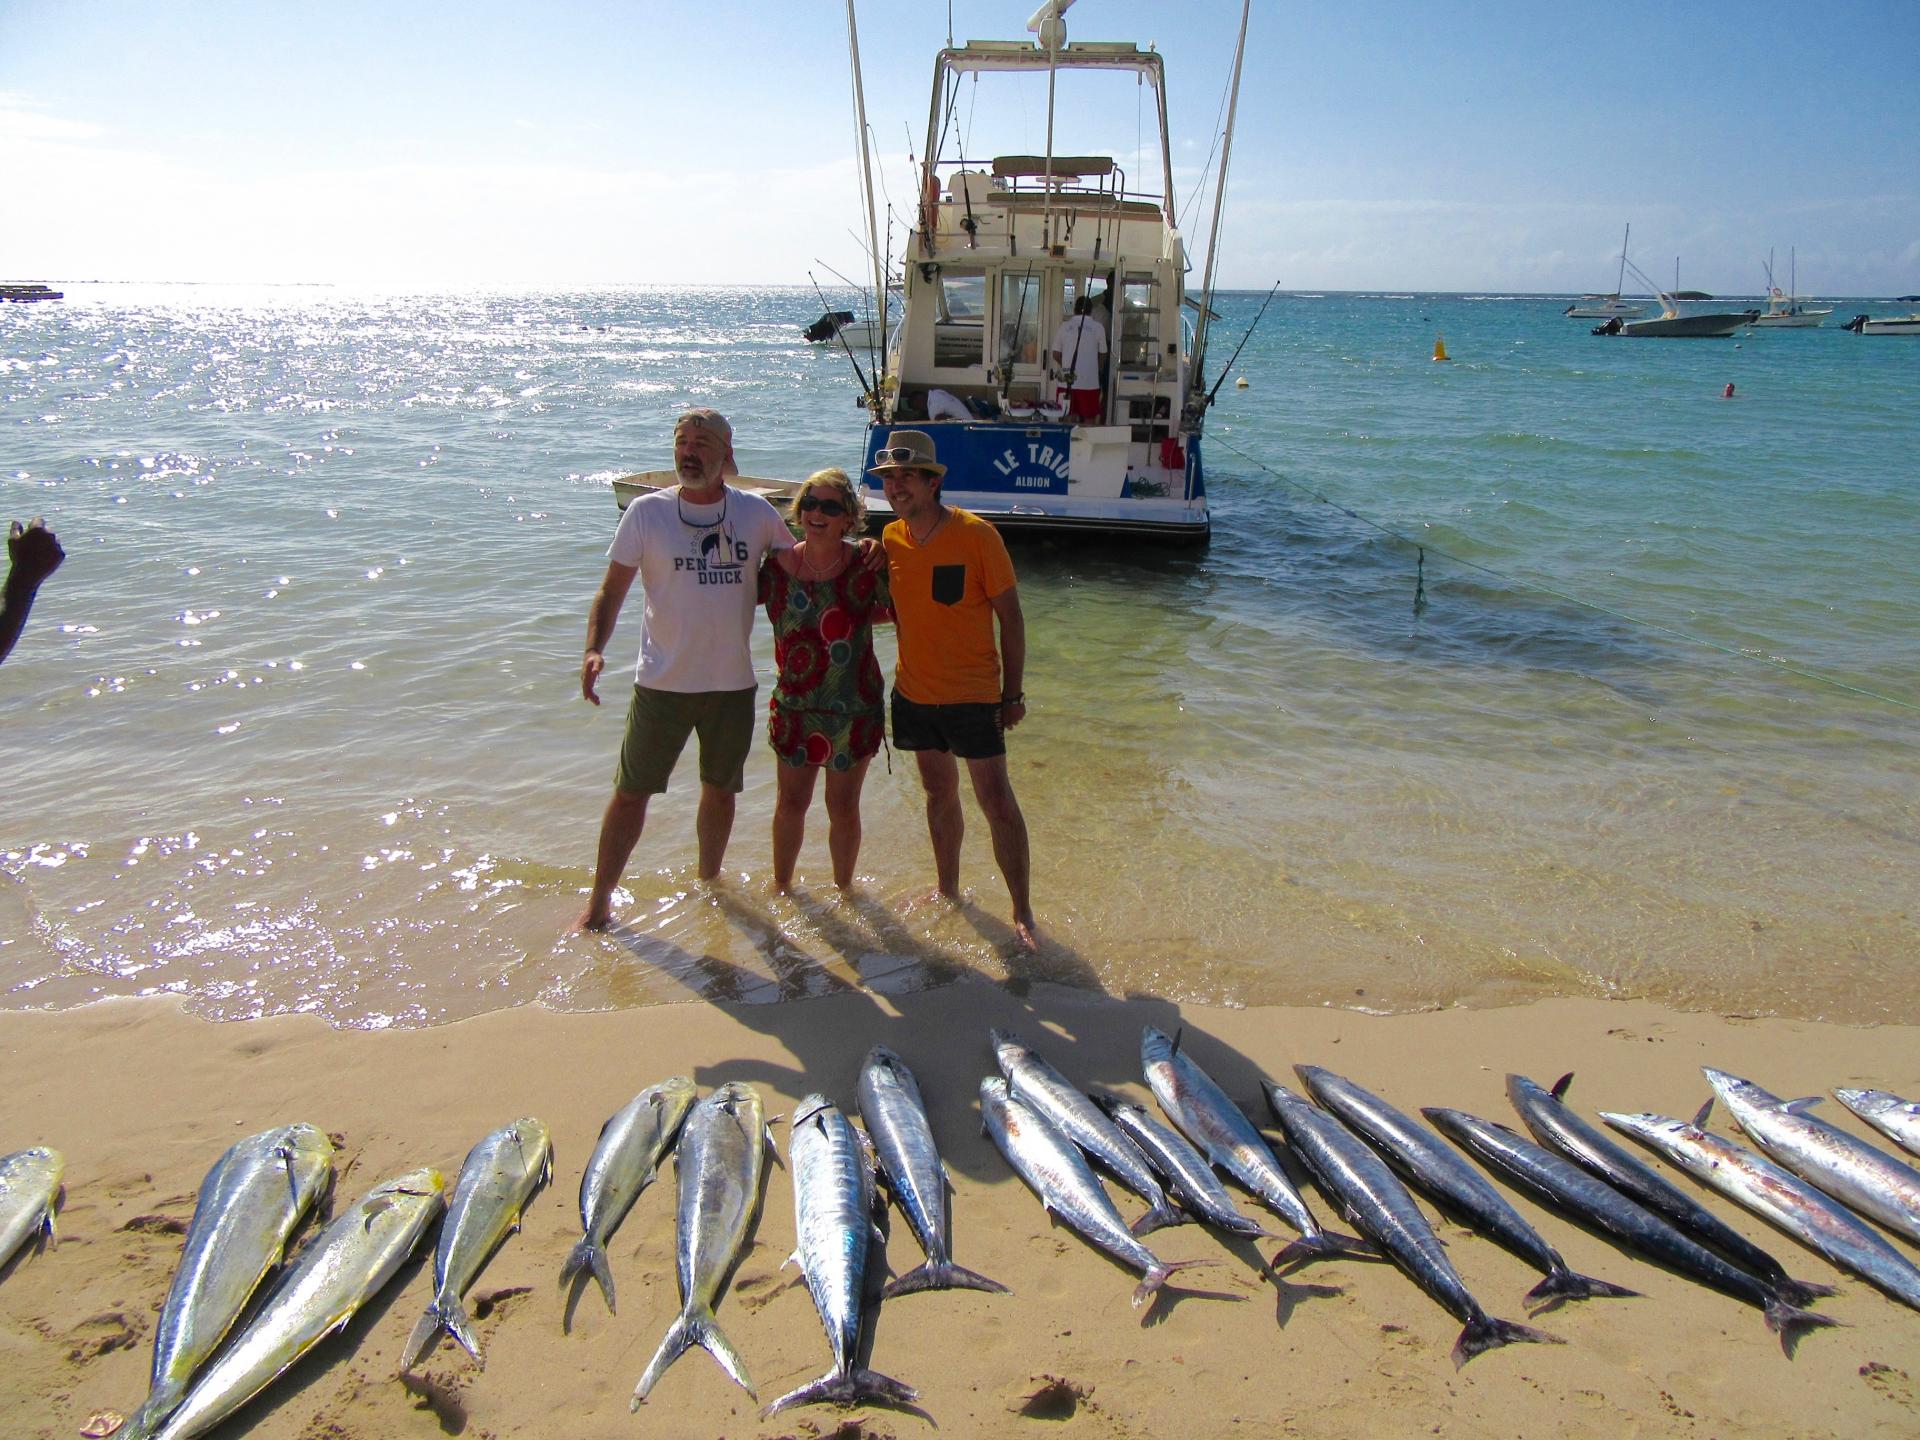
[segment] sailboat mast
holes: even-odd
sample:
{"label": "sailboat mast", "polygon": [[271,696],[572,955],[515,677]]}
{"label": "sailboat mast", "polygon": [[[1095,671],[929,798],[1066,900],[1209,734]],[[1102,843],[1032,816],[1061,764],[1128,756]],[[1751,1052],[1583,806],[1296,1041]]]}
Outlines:
{"label": "sailboat mast", "polygon": [[1204,355],[1212,308],[1221,219],[1228,174],[1251,0],[1243,0],[1243,11],[1235,50],[1232,80],[1210,233],[1201,307],[1196,326],[1192,360],[1194,386],[1199,389],[1204,369]]}
{"label": "sailboat mast", "polygon": [[1614,297],[1617,301],[1623,293],[1624,279],[1630,236],[1630,222],[1627,222],[1623,239],[1620,270],[1617,277]]}
{"label": "sailboat mast", "polygon": [[[860,56],[854,0],[847,0],[847,16],[858,145],[863,174],[865,211],[869,233],[868,249],[874,268],[873,313],[878,348],[884,348],[888,316],[885,261],[877,239],[877,219]],[[879,403],[878,378],[876,374],[874,401]]]}

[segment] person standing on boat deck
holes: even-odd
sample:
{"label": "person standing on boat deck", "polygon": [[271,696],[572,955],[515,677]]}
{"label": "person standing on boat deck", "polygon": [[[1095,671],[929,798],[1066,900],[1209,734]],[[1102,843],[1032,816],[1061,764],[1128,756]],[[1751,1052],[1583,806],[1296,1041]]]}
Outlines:
{"label": "person standing on boat deck", "polygon": [[591,607],[581,678],[582,697],[598,706],[596,684],[605,667],[604,651],[632,582],[639,576],[645,594],[639,664],[612,796],[604,815],[590,900],[575,929],[604,929],[612,922],[611,897],[644,827],[648,798],[663,791],[690,734],[698,733],[701,789],[696,821],[699,873],[706,880],[719,874],[754,732],[755,684],[749,640],[757,599],[757,578],[764,556],[796,544],[777,510],[763,497],[728,486],[725,479],[737,475],[728,420],[713,409],[693,408],[680,414],[674,429],[674,459],[679,485],[637,498],[625,510],[610,549],[607,573]]}
{"label": "person standing on boat deck", "polygon": [[894,746],[915,753],[922,782],[940,895],[956,899],[964,820],[958,788],[958,760],[965,760],[972,789],[990,828],[993,852],[1011,896],[1016,934],[1026,949],[1038,948],[1038,935],[1031,904],[1028,829],[1010,782],[1004,733],[1024,719],[1025,632],[1013,568],[1004,543],[993,526],[964,510],[944,504],[940,493],[946,467],[938,462],[934,438],[921,430],[892,431],[869,473],[878,475],[897,518],[883,532],[898,640],[898,659],[891,708]]}
{"label": "person standing on boat deck", "polygon": [[773,887],[782,894],[790,891],[817,776],[824,770],[830,853],[835,885],[843,891],[851,887],[861,841],[860,796],[867,768],[883,740],[885,687],[872,642],[872,625],[892,620],[886,567],[866,564],[850,537],[863,531],[867,514],[852,479],[842,469],[817,470],[802,484],[792,507],[803,537],[799,546],[769,554],[759,573],[759,595],[773,626],[778,674],[769,708],[769,741],[780,762],[772,831]]}
{"label": "person standing on boat deck", "polygon": [[1109,349],[1105,328],[1091,313],[1091,299],[1084,295],[1076,299],[1073,314],[1060,324],[1052,341],[1051,350],[1055,370],[1067,380],[1069,400],[1069,415],[1072,419],[1098,421],[1102,410],[1102,366]]}

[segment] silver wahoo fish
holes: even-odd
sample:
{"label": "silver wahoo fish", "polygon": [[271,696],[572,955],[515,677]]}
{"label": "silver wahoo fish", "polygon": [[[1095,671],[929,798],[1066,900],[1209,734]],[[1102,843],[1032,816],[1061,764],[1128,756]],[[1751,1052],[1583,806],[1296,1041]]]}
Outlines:
{"label": "silver wahoo fish", "polygon": [[1920,1243],[1920,1172],[1874,1147],[1803,1112],[1821,1097],[1783,1101],[1754,1083],[1709,1067],[1702,1072],[1740,1125],[1768,1155],[1849,1206],[1909,1239]]}
{"label": "silver wahoo fish", "polygon": [[1543,1307],[1565,1300],[1637,1297],[1638,1292],[1574,1272],[1557,1252],[1474,1167],[1434,1132],[1351,1080],[1315,1066],[1296,1065],[1294,1069],[1314,1099],[1382,1154],[1389,1164],[1415,1186],[1477,1230],[1544,1273],[1546,1278],[1525,1295],[1526,1302]]}
{"label": "silver wahoo fish", "polygon": [[182,1257],[161,1312],[155,1335],[150,1394],[120,1432],[121,1440],[147,1440],[180,1403],[195,1372],[220,1343],[267,1272],[281,1263],[287,1241],[302,1218],[327,1191],[333,1176],[333,1147],[326,1135],[310,1124],[297,1124],[266,1131],[238,1142],[219,1158],[204,1178],[184,1243]]}
{"label": "silver wahoo fish", "polygon": [[217,1426],[328,1335],[344,1327],[367,1301],[381,1290],[410,1255],[444,1206],[444,1176],[428,1167],[380,1184],[336,1220],[304,1251],[242,1332],[196,1378],[190,1391],[160,1431],[159,1440],[190,1440]]}
{"label": "silver wahoo fish", "polygon": [[1457,1369],[1485,1350],[1513,1343],[1563,1343],[1557,1337],[1525,1325],[1491,1316],[1468,1290],[1418,1206],[1384,1161],[1333,1117],[1270,1080],[1264,1084],[1268,1102],[1294,1153],[1302,1159],[1327,1194],[1338,1202],[1355,1224],[1379,1245],[1425,1293],[1464,1325],[1451,1353]]}
{"label": "silver wahoo fish", "polygon": [[1665,1218],[1703,1244],[1769,1283],[1792,1305],[1802,1305],[1834,1293],[1832,1287],[1791,1278],[1777,1259],[1730,1227],[1641,1161],[1619,1148],[1569,1109],[1563,1099],[1574,1077],[1569,1072],[1548,1091],[1523,1076],[1508,1074],[1506,1087],[1509,1098],[1534,1137],[1642,1205]]}
{"label": "silver wahoo fish", "polygon": [[1180,1050],[1178,1041],[1149,1025],[1142,1033],[1142,1060],[1146,1081],[1170,1120],[1212,1164],[1238,1180],[1302,1236],[1282,1249],[1273,1261],[1276,1266],[1305,1258],[1345,1255],[1379,1259],[1378,1249],[1357,1237],[1322,1230],[1256,1127],[1208,1074]]}
{"label": "silver wahoo fish", "polygon": [[402,1355],[401,1373],[410,1372],[432,1348],[444,1330],[479,1364],[484,1365],[479,1343],[460,1299],[505,1239],[518,1230],[527,1203],[551,1174],[552,1154],[548,1128],[537,1118],[523,1117],[485,1136],[466,1156],[447,1209],[434,1255],[434,1295],[410,1336]]}
{"label": "silver wahoo fish", "polygon": [[948,1230],[950,1185],[936,1147],[922,1098],[913,1074],[896,1053],[878,1044],[868,1053],[857,1087],[858,1106],[877,1155],[880,1171],[927,1257],[926,1262],[893,1280],[882,1291],[883,1298],[929,1289],[967,1288],[1006,1294],[1006,1286],[952,1262]]}
{"label": "silver wahoo fish", "polygon": [[1134,1236],[1089,1167],[1079,1148],[1044,1116],[1011,1094],[1007,1080],[990,1076],[981,1081],[980,1094],[984,1126],[1009,1163],[1040,1199],[1046,1212],[1059,1216],[1096,1246],[1145,1274],[1131,1296],[1134,1307],[1145,1303],[1174,1272],[1211,1261],[1162,1262]]}
{"label": "silver wahoo fish", "polygon": [[1130,1227],[1136,1236],[1185,1219],[1177,1208],[1169,1204],[1143,1154],[1079,1089],[1071,1084],[1058,1070],[1008,1032],[993,1028],[989,1035],[999,1067],[1013,1095],[1046,1117],[1061,1132],[1112,1173],[1120,1182],[1149,1203],[1149,1211]]}
{"label": "silver wahoo fish", "polygon": [[29,1238],[38,1235],[47,1245],[57,1244],[55,1217],[65,1162],[57,1151],[37,1146],[0,1157],[0,1267],[4,1265]]}
{"label": "silver wahoo fish", "polygon": [[1182,1136],[1156,1119],[1143,1107],[1114,1095],[1093,1096],[1095,1101],[1122,1132],[1132,1139],[1166,1179],[1169,1194],[1191,1213],[1226,1232],[1248,1238],[1282,1238],[1239,1212],[1229,1192],[1203,1156]]}
{"label": "silver wahoo fish", "polygon": [[565,1260],[560,1277],[562,1288],[581,1271],[590,1269],[611,1312],[615,1311],[615,1288],[605,1244],[643,1190],[651,1184],[696,1096],[693,1082],[685,1076],[674,1076],[641,1092],[605,1123],[581,1180],[579,1202],[584,1234]]}
{"label": "silver wahoo fish", "polygon": [[1920,1104],[1883,1090],[1869,1089],[1836,1088],[1832,1093],[1853,1113],[1909,1152],[1920,1156]]}
{"label": "silver wahoo fish", "polygon": [[776,1399],[762,1413],[767,1417],[793,1405],[824,1402],[847,1406],[869,1401],[910,1406],[917,1393],[897,1380],[856,1365],[862,1324],[866,1268],[870,1247],[878,1237],[874,1221],[875,1190],[870,1158],[861,1137],[841,1110],[820,1094],[803,1099],[791,1125],[788,1157],[794,1191],[797,1248],[787,1263],[799,1264],[832,1349],[833,1367],[827,1374]]}
{"label": "silver wahoo fish", "polygon": [[1704,1130],[1711,1102],[1690,1122],[1650,1113],[1628,1114],[1601,1111],[1602,1119],[1820,1254],[1839,1267],[1862,1278],[1901,1302],[1920,1310],[1920,1270],[1866,1222],[1810,1184],[1750,1150]]}
{"label": "silver wahoo fish", "polygon": [[1433,1124],[1484,1163],[1552,1205],[1605,1232],[1646,1257],[1761,1310],[1768,1328],[1777,1334],[1789,1354],[1801,1331],[1839,1323],[1790,1304],[1774,1287],[1697,1243],[1662,1217],[1633,1202],[1580,1167],[1518,1135],[1509,1128],[1457,1110],[1429,1106],[1421,1111]]}
{"label": "silver wahoo fish", "polygon": [[741,1359],[713,1316],[713,1304],[748,1241],[760,1200],[765,1154],[769,1144],[761,1098],[749,1085],[731,1082],[697,1103],[686,1119],[676,1151],[678,1244],[675,1267],[683,1306],[635,1388],[629,1409],[636,1411],[665,1370],[694,1343],[706,1348],[735,1382],[757,1400],[757,1394]]}

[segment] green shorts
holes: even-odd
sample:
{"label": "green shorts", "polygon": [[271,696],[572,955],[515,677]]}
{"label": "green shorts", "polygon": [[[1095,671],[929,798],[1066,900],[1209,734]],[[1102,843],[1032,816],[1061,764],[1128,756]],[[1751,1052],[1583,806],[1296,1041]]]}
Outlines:
{"label": "green shorts", "polygon": [[702,692],[673,692],[635,686],[615,777],[617,790],[645,796],[662,793],[690,734],[698,732],[700,777],[703,783],[738,794],[744,787],[744,764],[752,744],[756,716],[754,701],[756,686],[736,691]]}

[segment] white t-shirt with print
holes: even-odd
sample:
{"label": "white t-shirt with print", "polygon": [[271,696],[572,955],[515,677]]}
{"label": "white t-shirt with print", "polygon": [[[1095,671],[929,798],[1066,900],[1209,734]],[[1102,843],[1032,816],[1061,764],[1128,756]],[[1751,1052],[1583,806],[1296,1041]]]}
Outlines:
{"label": "white t-shirt with print", "polygon": [[1091,316],[1072,315],[1060,324],[1050,348],[1061,356],[1064,367],[1073,372],[1072,387],[1080,389],[1099,389],[1099,361],[1109,350],[1104,326]]}
{"label": "white t-shirt with print", "polygon": [[636,685],[680,693],[743,690],[755,685],[749,640],[756,608],[758,571],[767,553],[796,543],[777,510],[764,498],[726,486],[720,501],[702,505],[683,500],[677,486],[634,499],[624,512],[607,556],[613,561],[637,568],[644,595],[640,656],[635,675]]}

